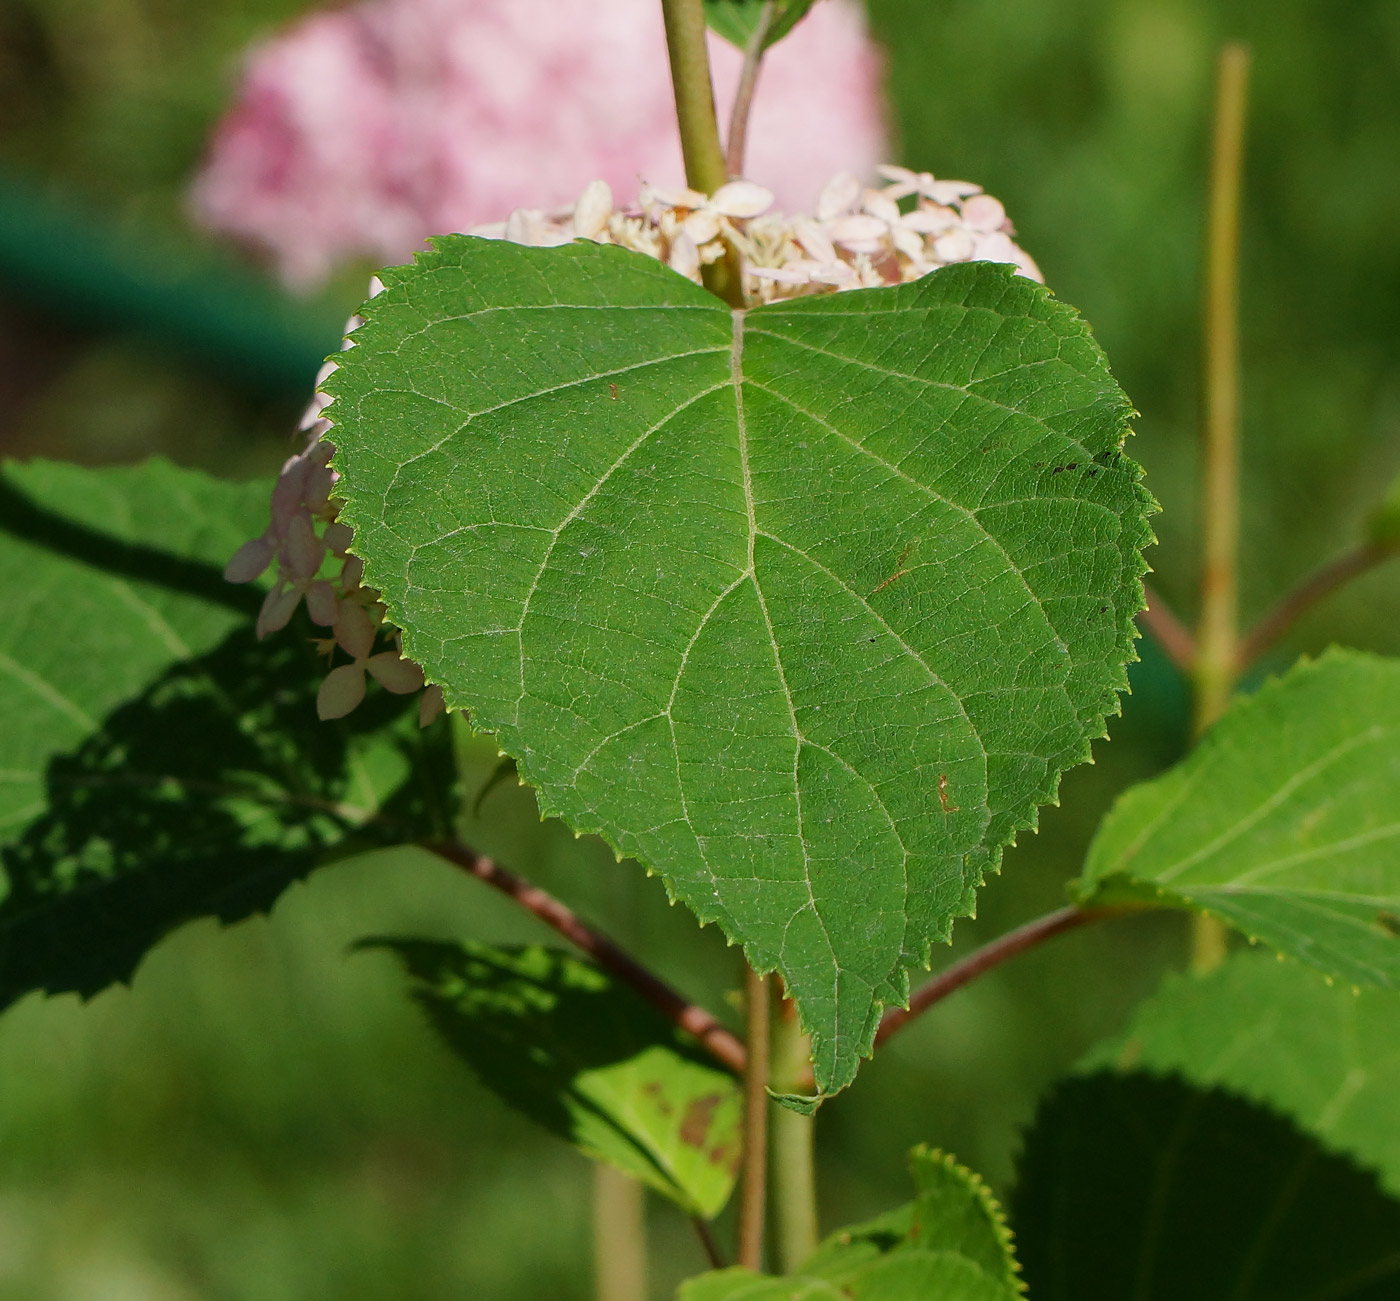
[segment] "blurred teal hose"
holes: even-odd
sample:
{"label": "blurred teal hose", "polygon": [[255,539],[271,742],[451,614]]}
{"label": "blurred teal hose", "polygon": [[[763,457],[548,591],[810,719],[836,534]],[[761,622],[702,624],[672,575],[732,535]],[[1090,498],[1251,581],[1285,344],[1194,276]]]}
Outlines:
{"label": "blurred teal hose", "polygon": [[337,347],[345,312],[322,303],[306,304],[285,297],[273,284],[209,255],[163,243],[158,236],[113,232],[95,212],[50,197],[12,171],[0,170],[0,295],[39,314],[83,330],[133,334],[212,369],[228,386],[262,397],[298,397],[308,395],[322,359]]}

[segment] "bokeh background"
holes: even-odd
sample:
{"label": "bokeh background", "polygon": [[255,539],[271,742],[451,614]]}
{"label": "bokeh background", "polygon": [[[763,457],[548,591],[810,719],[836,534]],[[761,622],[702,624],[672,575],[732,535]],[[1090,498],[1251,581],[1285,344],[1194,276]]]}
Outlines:
{"label": "bokeh background", "polygon": [[[89,1002],[32,998],[0,1018],[0,1297],[42,1301],[304,1301],[581,1298],[590,1294],[588,1165],[487,1095],[427,1031],[384,958],[346,951],[366,931],[468,935],[504,943],[545,937],[487,890],[408,850],[335,866],[290,891],[271,915],[225,930],[197,923],[160,945],[133,982]],[[1254,45],[1244,236],[1245,512],[1243,605],[1250,616],[1311,566],[1346,546],[1400,467],[1400,7],[1390,0],[868,0],[873,29],[884,45],[898,160],[980,182],[1004,200],[1056,292],[1085,312],[1142,415],[1134,448],[1162,505],[1154,582],[1181,611],[1193,606],[1200,231],[1214,52],[1225,37]],[[313,297],[288,298],[253,261],[193,228],[182,196],[231,91],[241,48],[308,8],[290,0],[0,0],[0,453],[108,464],[159,453],[231,478],[270,473],[281,461],[314,372],[363,286],[366,267],[352,267]],[[1170,918],[1124,922],[1070,936],[989,976],[904,1033],[819,1120],[820,1175],[827,1228],[904,1199],[903,1151],[919,1140],[946,1146],[1004,1190],[1037,1095],[1185,955],[1183,928]],[[471,839],[557,892],[718,1010],[739,978],[733,952],[666,903],[660,883],[536,815],[530,796],[507,781],[485,794]],[[1169,665],[1147,645],[1122,716],[1034,835],[1025,835],[954,940],[959,951],[1059,903],[1097,818],[1118,790],[1170,762],[1185,744],[1187,695]],[[1400,565],[1391,565],[1306,619],[1271,663],[1335,640],[1400,653]],[[655,1297],[703,1265],[686,1223],[654,1202]],[[473,777],[484,788],[497,760],[482,744]]]}

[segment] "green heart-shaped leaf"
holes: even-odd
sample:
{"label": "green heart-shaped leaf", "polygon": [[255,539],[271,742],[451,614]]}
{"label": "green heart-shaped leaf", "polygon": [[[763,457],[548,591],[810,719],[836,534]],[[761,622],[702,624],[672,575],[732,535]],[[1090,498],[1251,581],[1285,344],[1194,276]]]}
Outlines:
{"label": "green heart-shaped leaf", "polygon": [[549,812],[655,869],[703,921],[718,921],[760,970],[779,969],[813,1038],[818,1088],[843,1088],[871,1043],[882,1005],[907,997],[907,974],[973,905],[975,888],[1102,728],[1126,680],[1150,501],[1121,448],[1130,411],[1081,319],[1041,287],[989,263],[951,267],[905,287],[807,298],[739,313],[655,261],[611,247],[532,248],[450,236],[410,267],[389,271],[329,386],[347,523],[410,653],[478,727],[495,733]]}

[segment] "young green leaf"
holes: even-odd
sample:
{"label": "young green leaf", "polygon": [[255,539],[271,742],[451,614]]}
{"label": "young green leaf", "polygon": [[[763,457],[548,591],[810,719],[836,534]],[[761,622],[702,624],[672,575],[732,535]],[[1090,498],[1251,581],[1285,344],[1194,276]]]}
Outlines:
{"label": "young green leaf", "polygon": [[1080,1068],[1089,1072],[1122,1065],[1156,1073],[1176,1073],[1197,1085],[1223,1088],[1287,1115],[1331,1149],[1343,1152],[1376,1171],[1389,1192],[1400,1196],[1400,995],[1382,989],[1355,990],[1326,982],[1309,969],[1255,952],[1240,952],[1208,976],[1170,976],[1159,992],[1138,1007],[1125,1034],[1095,1049]]}
{"label": "young green leaf", "polygon": [[8,840],[0,849],[7,889],[0,910],[0,1007],[33,989],[91,994],[130,975],[145,952],[175,925],[202,914],[233,921],[267,907],[286,885],[329,856],[426,833],[449,811],[450,756],[445,728],[420,735],[403,699],[374,695],[362,713],[332,728],[317,723],[314,704],[322,669],[306,640],[254,641],[248,592],[226,585],[218,567],[265,512],[266,485],[234,488],[160,463],[116,471],[34,466],[9,475],[0,567],[16,615],[0,634],[0,705],[7,719],[1,767],[8,778]]}
{"label": "young green leaf", "polygon": [[449,236],[410,267],[391,270],[329,384],[345,520],[412,658],[516,760],[544,810],[654,868],[703,921],[718,921],[760,970],[779,969],[813,1038],[818,1089],[843,1088],[871,1043],[882,1005],[907,997],[908,973],[973,905],[975,889],[1114,711],[1132,646],[1149,501],[1121,448],[1130,411],[1081,319],[1039,286],[995,264],[960,264],[899,288],[814,297],[738,313],[651,258],[588,243],[549,249]]}
{"label": "young green leaf", "polygon": [[[704,0],[705,17],[709,27],[726,40],[745,51],[761,19],[763,8],[771,0]],[[774,12],[764,44],[765,50],[788,34],[812,6],[814,0],[772,0]]]}
{"label": "young green leaf", "polygon": [[386,949],[398,955],[413,980],[413,993],[448,1043],[501,1099],[586,1153],[663,1192],[692,1214],[712,1219],[729,1198],[740,1159],[740,1093],[735,1079],[719,1069],[649,1004],[594,966],[576,957],[538,947],[500,949],[470,941],[455,943],[393,938],[364,940],[362,947]]}
{"label": "young green leaf", "polygon": [[1090,1297],[1206,1301],[1390,1301],[1400,1286],[1400,1206],[1381,1192],[1374,1179],[1267,1110],[1220,1092],[1203,1092],[1177,1080],[1101,1075],[1067,1081],[1042,1105],[1026,1141],[1011,1207],[1029,1295],[1037,1301],[1076,1301]]}
{"label": "young green leaf", "polygon": [[682,1284],[677,1301],[919,1301],[1018,1301],[1022,1289],[1002,1211],[981,1180],[943,1152],[920,1146],[911,1153],[911,1167],[919,1193],[912,1202],[874,1220],[842,1230],[829,1237],[795,1275],[770,1279],[741,1268],[713,1272]]}
{"label": "young green leaf", "polygon": [[1190,756],[1163,776],[1133,788],[1122,797],[1099,828],[1075,893],[1085,903],[1142,899],[1214,913],[1252,937],[1346,981],[1400,989],[1400,756],[1400,661],[1335,649],[1236,701]]}

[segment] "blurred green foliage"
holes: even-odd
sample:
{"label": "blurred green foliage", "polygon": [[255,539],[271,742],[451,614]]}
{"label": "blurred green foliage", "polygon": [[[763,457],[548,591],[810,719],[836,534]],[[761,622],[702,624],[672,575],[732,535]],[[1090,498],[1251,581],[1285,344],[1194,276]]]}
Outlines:
{"label": "blurred green foliage", "polygon": [[[30,999],[0,1019],[0,1300],[48,1301],[318,1301],[569,1298],[589,1295],[587,1168],[583,1160],[504,1109],[435,1041],[383,955],[347,955],[350,942],[371,931],[531,943],[548,937],[504,901],[440,864],[404,851],[340,865],[291,890],[268,921],[190,927],[158,949],[128,989],[93,1001]],[[1236,35],[1255,46],[1245,221],[1246,611],[1257,612],[1288,582],[1354,538],[1400,463],[1400,168],[1400,2],[1296,0],[869,0],[876,32],[885,40],[902,161],[980,182],[1004,200],[1056,291],[1085,312],[1142,414],[1135,451],[1162,503],[1157,582],[1180,609],[1192,606],[1201,198],[1215,46]],[[901,1034],[819,1118],[824,1228],[885,1210],[904,1195],[903,1153],[920,1140],[944,1146],[1002,1188],[1037,1096],[1182,958],[1180,924],[1168,918],[1127,921],[1076,933],[989,976]],[[114,226],[149,223],[182,247],[199,243],[182,224],[180,190],[230,86],[241,44],[304,6],[286,0],[10,0],[0,11],[0,161],[100,204]],[[295,402],[251,397],[151,347],[10,320],[1,325],[0,447],[94,461],[132,459],[153,450],[238,475],[281,457]],[[738,978],[733,952],[599,846],[537,820],[529,796],[507,781],[482,799],[472,839],[607,926],[716,1011]],[[958,927],[956,952],[1056,904],[1112,794],[1175,758],[1182,742],[1180,683],[1148,647],[1113,743],[1065,781],[1062,800],[983,893],[979,920]],[[1273,661],[1333,640],[1400,652],[1400,567],[1392,565],[1308,618]],[[656,1297],[704,1262],[680,1214],[654,1204]],[[474,781],[486,785],[497,759],[484,741],[473,750]]]}

